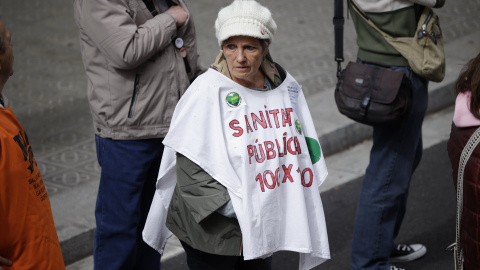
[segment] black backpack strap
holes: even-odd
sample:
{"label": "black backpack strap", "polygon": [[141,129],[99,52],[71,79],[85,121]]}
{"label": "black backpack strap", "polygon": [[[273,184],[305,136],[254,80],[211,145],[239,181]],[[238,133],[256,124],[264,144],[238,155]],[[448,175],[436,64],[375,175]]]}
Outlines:
{"label": "black backpack strap", "polygon": [[153,16],[155,16],[164,12],[169,8],[174,5],[176,4],[171,1],[173,0],[143,0],[143,1],[148,9],[152,15]]}
{"label": "black backpack strap", "polygon": [[151,16],[156,16],[158,13],[152,1],[150,0],[143,0],[143,1],[147,8],[150,12],[153,15]]}
{"label": "black backpack strap", "polygon": [[341,64],[344,60],[343,53],[343,38],[344,22],[345,20],[343,14],[343,0],[334,0],[334,15],[333,19],[335,39],[335,60],[337,63],[337,77],[341,76],[340,75],[341,69]]}

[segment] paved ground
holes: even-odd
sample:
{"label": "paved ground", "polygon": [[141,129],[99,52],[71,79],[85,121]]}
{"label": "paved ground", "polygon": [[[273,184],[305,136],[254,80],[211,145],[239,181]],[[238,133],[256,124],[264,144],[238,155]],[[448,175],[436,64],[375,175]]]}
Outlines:
{"label": "paved ground", "polygon": [[[58,0],[32,0],[28,1],[0,1],[0,18],[12,34],[15,57],[15,74],[9,81],[4,92],[8,97],[15,112],[27,131],[51,199],[54,216],[66,263],[70,264],[91,253],[94,222],[93,210],[100,170],[96,158],[91,118],[86,98],[86,81],[79,51],[78,34],[73,18],[72,1]],[[333,1],[302,0],[298,1],[278,0],[263,0],[259,1],[270,8],[278,25],[278,30],[271,48],[273,57],[281,64],[302,84],[309,101],[324,151],[332,155],[328,164],[330,172],[328,191],[323,193],[333,258],[328,269],[347,269],[348,251],[359,180],[366,161],[365,150],[368,154],[368,143],[353,146],[368,137],[369,129],[352,123],[339,115],[334,106],[332,90],[335,83],[336,64],[333,60]],[[451,205],[451,189],[448,185],[446,157],[440,142],[432,152],[432,161],[424,164],[425,171],[414,184],[417,188],[412,188],[411,205],[413,216],[407,216],[404,239],[408,241],[422,237],[436,244],[433,248],[439,252],[419,262],[427,262],[423,266],[412,264],[413,269],[447,269],[446,264],[439,264],[451,254],[440,253],[444,243],[452,240],[443,234],[451,231],[452,213],[444,210]],[[431,108],[440,109],[452,104],[451,85],[462,65],[479,51],[480,21],[474,19],[480,11],[480,0],[462,0],[460,5],[457,1],[447,0],[446,6],[438,11],[445,39],[448,65],[446,82],[431,85],[432,91],[442,89],[431,96]],[[231,0],[203,0],[187,2],[197,23],[199,52],[205,65],[210,65],[218,51],[213,25],[217,11]],[[345,26],[345,55],[347,61],[355,58],[355,33],[349,19]],[[355,171],[336,170],[353,157],[357,157]],[[171,256],[164,264],[166,270],[169,263],[181,266],[183,261]],[[349,148],[358,150],[357,156],[349,152],[333,156],[336,152]],[[291,256],[282,256],[286,265],[291,265]]]}
{"label": "paved ground", "polygon": [[[412,180],[408,209],[398,241],[402,243],[422,243],[427,246],[428,251],[425,257],[416,261],[396,265],[405,269],[424,270],[442,270],[453,269],[453,255],[444,249],[453,242],[455,237],[455,193],[451,177],[450,166],[446,152],[445,140],[449,134],[449,126],[452,116],[452,106],[434,114],[430,115],[424,124],[424,137],[430,139],[426,143],[422,161]],[[314,269],[332,270],[349,269],[351,244],[353,232],[353,224],[361,181],[361,177],[356,177],[350,181],[325,191],[321,193],[326,217],[332,259]],[[339,160],[357,169],[364,168],[367,158],[361,156],[367,154],[371,143],[367,141],[346,152],[342,156],[326,158],[329,169],[336,166]],[[187,270],[185,255],[174,240],[167,244],[166,256],[162,257],[162,270]],[[274,254],[274,261],[273,270],[290,270],[297,269],[298,261],[298,255],[290,252],[279,252]],[[86,270],[93,269],[93,261],[91,256],[81,261],[71,265],[66,270]]]}
{"label": "paved ground", "polygon": [[[442,270],[453,269],[453,254],[444,249],[454,241],[455,235],[455,194],[450,174],[446,174],[438,168],[446,168],[450,167],[446,152],[445,144],[439,144],[425,151],[423,161],[412,182],[407,214],[398,240],[404,243],[422,243],[426,245],[428,250],[427,255],[422,259],[408,263],[397,264],[397,266],[415,270]],[[324,270],[330,270],[349,269],[351,244],[353,233],[353,224],[361,182],[360,178],[321,194],[326,217],[332,259],[313,269]],[[298,255],[288,252],[279,252],[274,255],[274,262],[273,269],[298,269]],[[185,263],[186,259],[184,253],[163,262],[162,270],[188,270]],[[89,268],[72,268],[68,270],[85,270]]]}

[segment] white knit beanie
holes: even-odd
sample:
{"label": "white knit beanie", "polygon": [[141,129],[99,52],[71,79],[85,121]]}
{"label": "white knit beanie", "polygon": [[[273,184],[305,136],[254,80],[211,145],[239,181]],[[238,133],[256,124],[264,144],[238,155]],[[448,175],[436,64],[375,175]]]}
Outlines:
{"label": "white knit beanie", "polygon": [[271,12],[265,7],[253,0],[234,0],[233,3],[228,6],[221,9],[218,14],[215,24],[216,36],[218,40],[218,44],[221,46],[223,41],[233,36],[249,36],[261,39],[267,39],[271,42],[275,33],[277,26],[271,15]]}

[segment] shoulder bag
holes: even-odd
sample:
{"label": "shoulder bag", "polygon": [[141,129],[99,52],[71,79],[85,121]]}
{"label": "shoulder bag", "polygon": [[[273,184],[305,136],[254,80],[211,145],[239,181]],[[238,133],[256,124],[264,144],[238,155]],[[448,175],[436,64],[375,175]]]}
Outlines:
{"label": "shoulder bag", "polygon": [[436,82],[441,82],[445,76],[445,62],[444,43],[438,17],[431,8],[425,6],[417,24],[416,34],[412,37],[392,37],[377,27],[353,0],[349,0],[355,10],[367,23],[381,34],[387,42],[403,56],[408,62],[414,73],[425,79]]}
{"label": "shoulder bag", "polygon": [[343,11],[343,0],[335,0],[335,15],[333,19],[335,30],[335,59],[338,63],[337,76],[338,80],[335,91],[335,99],[339,112],[355,121],[372,126],[385,126],[393,124],[399,120],[410,110],[412,103],[412,87],[410,81],[403,72],[393,70],[387,67],[376,64],[369,64],[349,62],[346,68],[342,71],[341,64],[343,61],[343,26],[344,22]]}

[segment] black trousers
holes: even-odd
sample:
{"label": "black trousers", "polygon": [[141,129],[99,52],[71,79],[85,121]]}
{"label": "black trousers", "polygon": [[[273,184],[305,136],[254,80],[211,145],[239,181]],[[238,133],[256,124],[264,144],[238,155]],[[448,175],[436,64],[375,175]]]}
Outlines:
{"label": "black trousers", "polygon": [[217,255],[204,252],[193,248],[184,242],[180,241],[186,253],[187,259],[187,264],[190,270],[271,270],[272,260],[271,256],[265,259],[244,260],[242,256],[231,256]]}

